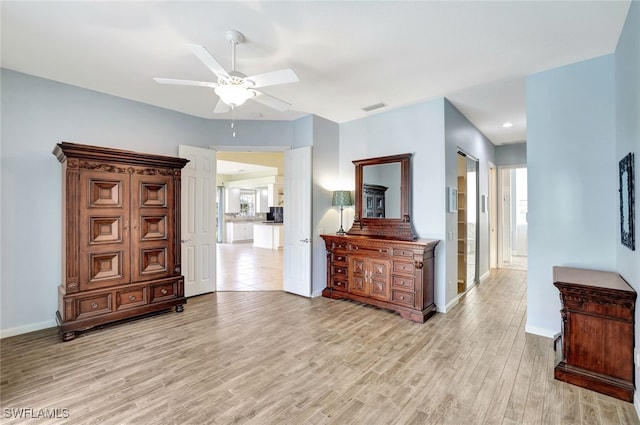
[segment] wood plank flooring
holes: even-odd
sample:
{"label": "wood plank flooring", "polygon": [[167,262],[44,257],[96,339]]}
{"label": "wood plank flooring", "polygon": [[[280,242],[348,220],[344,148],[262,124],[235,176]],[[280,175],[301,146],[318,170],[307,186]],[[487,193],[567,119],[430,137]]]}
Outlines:
{"label": "wood plank flooring", "polygon": [[[86,332],[71,342],[61,343],[55,328],[1,340],[0,423],[13,424],[455,424],[640,424],[632,404],[553,380],[554,353],[551,340],[524,333],[526,302],[526,272],[504,269],[493,272],[486,282],[471,290],[449,314],[438,314],[424,324],[412,323],[391,312],[351,302],[321,298],[307,299],[279,291],[261,292],[220,292],[189,299],[183,313],[170,312]],[[10,416],[18,409],[57,409],[70,415],[65,419],[18,419]]]}

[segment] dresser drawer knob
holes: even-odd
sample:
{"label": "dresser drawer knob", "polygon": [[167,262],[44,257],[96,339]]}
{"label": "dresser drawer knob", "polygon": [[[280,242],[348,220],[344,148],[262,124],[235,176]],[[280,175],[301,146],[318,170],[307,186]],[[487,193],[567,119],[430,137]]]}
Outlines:
{"label": "dresser drawer knob", "polygon": [[135,301],[136,299],[135,295],[129,295],[129,297],[128,297],[130,301]]}
{"label": "dresser drawer knob", "polygon": [[167,289],[164,289],[164,288],[160,291],[162,295],[166,295],[168,293]]}
{"label": "dresser drawer knob", "polygon": [[98,306],[98,304],[94,302],[91,304],[91,308],[94,309],[96,309]]}

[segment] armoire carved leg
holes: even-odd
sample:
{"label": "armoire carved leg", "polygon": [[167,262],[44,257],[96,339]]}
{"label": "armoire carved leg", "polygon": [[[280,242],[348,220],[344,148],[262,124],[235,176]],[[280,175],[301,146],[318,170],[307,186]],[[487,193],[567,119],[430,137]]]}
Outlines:
{"label": "armoire carved leg", "polygon": [[175,310],[177,312],[183,312],[184,310],[184,306],[182,305],[176,305]]}

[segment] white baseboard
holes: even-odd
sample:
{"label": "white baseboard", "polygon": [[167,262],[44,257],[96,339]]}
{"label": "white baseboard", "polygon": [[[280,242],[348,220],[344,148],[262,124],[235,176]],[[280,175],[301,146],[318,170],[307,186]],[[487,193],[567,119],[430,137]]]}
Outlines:
{"label": "white baseboard", "polygon": [[485,272],[482,276],[481,275],[479,281],[482,282],[487,279],[490,275],[490,271]]}
{"label": "white baseboard", "polygon": [[311,297],[314,298],[322,296],[322,293],[323,289],[319,289],[321,290],[316,291],[311,294]]}
{"label": "white baseboard", "polygon": [[449,311],[459,303],[457,296],[455,298],[445,305],[444,309],[440,307],[437,306],[436,310],[440,313],[446,313]]}
{"label": "white baseboard", "polygon": [[636,413],[639,418],[640,418],[640,399],[637,390],[634,395],[634,402],[633,402]]}
{"label": "white baseboard", "polygon": [[50,321],[41,322],[28,325],[5,329],[0,330],[0,339],[27,333],[58,326],[54,319]]}
{"label": "white baseboard", "polygon": [[526,324],[525,327],[525,332],[528,333],[545,337],[553,339],[559,332],[559,330],[552,330],[529,325],[530,324]]}

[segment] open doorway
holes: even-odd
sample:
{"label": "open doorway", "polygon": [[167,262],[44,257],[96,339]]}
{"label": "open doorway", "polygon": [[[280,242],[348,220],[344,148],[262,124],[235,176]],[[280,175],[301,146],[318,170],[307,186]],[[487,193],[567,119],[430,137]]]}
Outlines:
{"label": "open doorway", "polygon": [[459,151],[457,158],[457,179],[458,201],[458,294],[462,294],[478,282],[478,263],[477,259],[478,251],[478,184],[479,180],[477,160]]}
{"label": "open doorway", "polygon": [[498,260],[499,267],[526,270],[528,266],[528,206],[527,183],[527,169],[523,166],[518,167],[506,167],[500,169],[499,178],[500,205],[499,228],[500,235],[499,239]]}
{"label": "open doorway", "polygon": [[218,234],[217,255],[218,264],[216,286],[218,291],[270,291],[283,289],[283,265],[284,259],[283,248],[284,152],[226,151],[222,150],[217,153]]}

